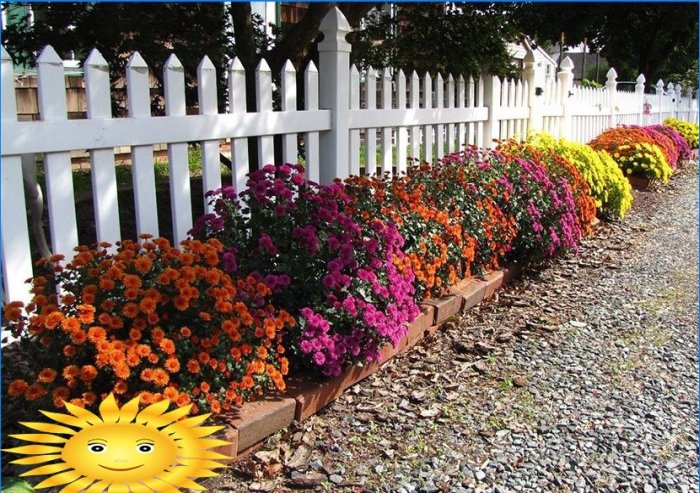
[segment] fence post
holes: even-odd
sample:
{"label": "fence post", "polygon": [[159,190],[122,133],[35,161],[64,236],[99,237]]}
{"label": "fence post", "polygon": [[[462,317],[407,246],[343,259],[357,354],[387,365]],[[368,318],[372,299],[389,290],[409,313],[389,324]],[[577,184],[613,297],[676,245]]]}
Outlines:
{"label": "fence post", "polygon": [[561,69],[557,74],[558,83],[560,92],[560,99],[563,111],[560,121],[560,127],[559,136],[563,138],[573,138],[571,134],[571,122],[570,93],[573,86],[573,73],[574,63],[568,55],[561,63],[560,67]]}
{"label": "fence post", "polygon": [[640,74],[636,79],[635,90],[635,94],[638,102],[639,110],[637,120],[637,125],[644,125],[644,103],[645,105],[644,96],[645,84],[646,80],[644,74]]}
{"label": "fence post", "polygon": [[618,111],[616,107],[617,101],[617,74],[614,68],[610,68],[606,75],[607,79],[605,86],[608,94],[608,104],[610,108],[609,128],[614,128],[617,123],[617,113]]}
{"label": "fence post", "polygon": [[677,99],[675,88],[673,83],[669,82],[667,86],[667,96],[669,100],[670,106],[670,115],[672,118],[676,118],[678,109],[677,105],[678,97]]}
{"label": "fence post", "polygon": [[318,28],[325,38],[318,44],[320,73],[319,96],[321,109],[331,110],[331,129],[320,133],[320,183],[325,184],[331,183],[335,177],[344,178],[349,175],[349,130],[348,121],[349,99],[349,74],[351,45],[344,39],[350,31],[350,25],[338,7],[334,7],[326,15]]}
{"label": "fence post", "polygon": [[[32,297],[24,281],[32,276],[32,267],[27,220],[24,190],[23,186],[22,165],[20,156],[6,156],[1,159],[0,172],[0,181],[2,189],[0,210],[2,225],[2,233],[0,243],[2,253],[3,293],[3,301],[21,301],[28,303]],[[0,119],[4,124],[17,122],[17,109],[12,60],[5,48],[1,47],[2,108]]]}
{"label": "fence post", "polygon": [[[540,107],[540,99],[536,95],[536,62],[533,51],[528,46],[527,53],[523,60],[524,67],[523,72],[523,76],[527,84],[527,104],[529,108],[528,130],[538,132],[543,130],[543,119]],[[527,138],[526,135],[521,137]]]}
{"label": "fence post", "polygon": [[499,122],[497,117],[497,113],[500,106],[501,94],[501,80],[496,76],[487,75],[482,77],[483,85],[483,104],[488,110],[488,115],[487,119],[483,124],[483,129],[482,140],[480,143],[480,147],[494,149],[496,145],[494,141],[498,139],[499,135]]}
{"label": "fence post", "polygon": [[654,123],[661,124],[664,119],[663,112],[663,102],[664,84],[662,79],[659,79],[656,84],[655,88],[656,98],[658,109],[658,120]]}

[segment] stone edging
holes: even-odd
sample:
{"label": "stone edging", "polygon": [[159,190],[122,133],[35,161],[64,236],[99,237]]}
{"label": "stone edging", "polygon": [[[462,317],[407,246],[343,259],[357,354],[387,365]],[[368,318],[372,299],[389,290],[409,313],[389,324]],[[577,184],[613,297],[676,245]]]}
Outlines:
{"label": "stone edging", "polygon": [[410,349],[425,337],[434,334],[447,319],[469,309],[492,296],[495,291],[519,275],[523,269],[522,265],[515,264],[503,269],[494,271],[482,278],[471,278],[460,281],[450,289],[450,294],[438,299],[427,301],[421,304],[421,313],[415,321],[408,326],[407,334],[395,348],[389,344],[381,348],[382,361],[369,363],[361,366],[357,365],[348,368],[338,377],[327,379],[306,375],[296,375],[288,379],[285,393],[269,395],[258,401],[246,403],[226,419],[225,427],[220,434],[222,439],[229,441],[229,445],[214,449],[231,457],[233,461],[243,458],[260,445],[264,439],[296,421],[303,421],[342,395],[346,389],[374,373],[395,356]]}

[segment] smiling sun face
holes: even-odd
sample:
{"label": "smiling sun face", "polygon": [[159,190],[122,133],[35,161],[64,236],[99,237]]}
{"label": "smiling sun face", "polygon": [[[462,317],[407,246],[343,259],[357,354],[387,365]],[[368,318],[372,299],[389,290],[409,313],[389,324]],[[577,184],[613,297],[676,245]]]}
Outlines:
{"label": "smiling sun face", "polygon": [[72,464],[76,472],[88,477],[111,482],[143,481],[156,476],[170,466],[175,464],[178,456],[178,450],[174,440],[157,429],[137,424],[121,424],[117,423],[94,426],[80,431],[66,442],[60,457],[67,464]]}
{"label": "smiling sun face", "polygon": [[165,413],[169,404],[167,400],[156,403],[138,412],[138,397],[119,408],[112,394],[99,405],[100,416],[68,403],[64,403],[71,415],[41,412],[58,423],[20,423],[27,427],[44,433],[21,434],[11,436],[34,444],[9,449],[5,451],[29,456],[12,462],[21,465],[45,464],[22,474],[22,476],[51,475],[34,487],[38,489],[65,485],[60,493],[101,493],[107,489],[109,493],[148,492],[177,493],[179,487],[204,490],[193,478],[217,476],[213,469],[224,467],[219,461],[230,458],[207,449],[229,443],[221,440],[203,438],[224,427],[219,426],[199,427],[209,414],[182,419],[189,412],[190,406]]}

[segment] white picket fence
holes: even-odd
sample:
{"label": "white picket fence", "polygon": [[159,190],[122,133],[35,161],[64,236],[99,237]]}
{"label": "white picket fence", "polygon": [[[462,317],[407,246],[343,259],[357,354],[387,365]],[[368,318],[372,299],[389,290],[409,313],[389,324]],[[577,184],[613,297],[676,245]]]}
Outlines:
{"label": "white picket fence", "polygon": [[635,93],[617,92],[615,71],[610,70],[605,90],[574,88],[571,59],[565,59],[556,79],[542,88],[534,87],[536,64],[531,53],[525,58],[523,80],[501,80],[497,77],[430,76],[387,69],[380,72],[350,66],[350,44],[344,39],[351,29],[339,9],[333,9],[320,24],[324,39],[319,45],[319,70],[311,62],[304,72],[304,110],[297,110],[296,72],[288,61],[281,75],[281,110],[274,112],[272,74],[265,60],[256,69],[256,112],[246,112],[245,73],[238,59],[231,62],[225,75],[229,90],[228,113],[218,113],[216,82],[220,75],[206,56],[197,69],[199,115],[186,115],[184,68],[173,54],[164,67],[165,116],[151,116],[147,64],[137,52],[132,55],[126,70],[128,117],[116,118],[111,114],[109,66],[95,49],[84,63],[88,118],[68,121],[62,60],[49,45],[37,59],[40,121],[17,122],[12,61],[2,48],[2,267],[5,300],[29,300],[26,279],[33,275],[23,182],[23,166],[33,170],[33,155],[43,154],[52,252],[69,255],[79,242],[70,155],[72,150],[88,150],[91,156],[92,184],[97,241],[115,242],[121,240],[114,147],[130,146],[137,231],[159,235],[152,146],[167,143],[173,240],[182,241],[193,224],[187,143],[197,142],[202,144],[202,178],[205,191],[220,187],[219,141],[230,139],[235,187],[243,190],[250,165],[248,161],[248,137],[256,137],[260,165],[274,162],[274,135],[281,135],[283,162],[298,161],[297,137],[303,134],[305,161],[310,179],[324,183],[362,173],[401,174],[420,159],[432,160],[469,144],[492,148],[496,139],[525,138],[530,130],[542,130],[584,143],[608,127],[624,123],[652,124],[671,116],[695,122],[698,115],[697,101],[681,95],[681,87],[657,83],[657,95],[644,95],[644,76],[638,79]]}

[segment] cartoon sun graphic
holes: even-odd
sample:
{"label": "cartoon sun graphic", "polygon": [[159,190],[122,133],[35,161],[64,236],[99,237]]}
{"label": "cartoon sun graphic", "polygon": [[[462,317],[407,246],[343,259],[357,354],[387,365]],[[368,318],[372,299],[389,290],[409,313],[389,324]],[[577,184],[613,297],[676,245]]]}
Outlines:
{"label": "cartoon sun graphic", "polygon": [[218,476],[214,469],[225,467],[220,461],[230,457],[207,449],[230,443],[225,441],[207,437],[224,426],[199,426],[211,415],[207,414],[182,419],[189,413],[191,405],[166,412],[170,401],[164,400],[149,406],[139,412],[139,398],[132,399],[120,408],[111,394],[99,405],[99,416],[89,411],[66,402],[66,407],[71,415],[41,411],[47,417],[58,423],[22,422],[23,426],[43,433],[9,435],[34,444],[8,449],[4,451],[29,456],[11,462],[22,465],[45,464],[21,474],[25,476],[51,475],[34,487],[38,489],[65,485],[60,493],[142,493],[178,493],[178,487],[206,490],[192,478]]}

